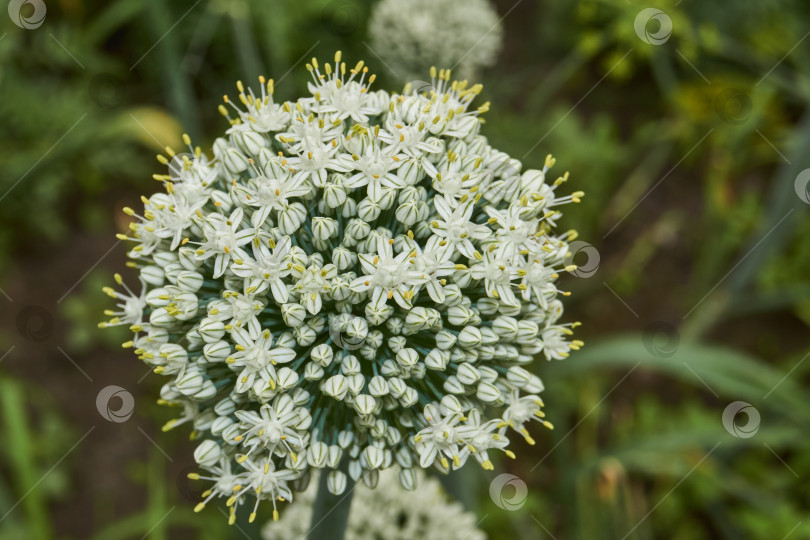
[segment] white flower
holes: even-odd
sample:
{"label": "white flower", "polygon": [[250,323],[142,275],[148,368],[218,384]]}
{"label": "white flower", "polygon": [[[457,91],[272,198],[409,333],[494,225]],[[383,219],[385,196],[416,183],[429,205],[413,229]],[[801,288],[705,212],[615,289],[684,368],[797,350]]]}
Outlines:
{"label": "white flower", "polygon": [[162,158],[161,162],[168,165],[169,175],[154,175],[154,179],[171,181],[172,185],[171,192],[183,199],[188,204],[194,206],[201,201],[207,201],[211,188],[217,182],[218,172],[207,156],[203,154],[200,147],[192,147],[190,139],[186,134],[183,141],[189,147],[190,153],[170,155],[170,159]]}
{"label": "white flower", "polygon": [[294,199],[300,198],[308,194],[310,190],[301,177],[293,177],[281,164],[274,160],[269,162],[265,169],[267,176],[259,173],[245,184],[233,186],[232,191],[237,199],[245,205],[256,209],[251,218],[252,226],[261,227],[271,215],[276,216],[283,213],[290,213],[293,208],[296,214],[305,213],[305,209],[302,204]]}
{"label": "white flower", "polygon": [[459,444],[464,443],[457,429],[459,423],[464,415],[459,411],[447,411],[444,415],[436,405],[430,404],[424,408],[424,416],[430,425],[419,432],[414,436],[415,446],[420,458],[419,465],[425,469],[438,461],[445,470],[450,466],[447,457],[452,460],[454,469],[458,468],[463,465],[460,454]]}
{"label": "white flower", "polygon": [[[289,236],[283,236],[278,243],[270,240],[267,246],[263,244],[253,245],[253,257],[240,248],[235,249],[239,259],[232,264],[231,269],[234,274],[247,279],[246,290],[259,295],[269,289],[276,302],[280,304],[287,303],[289,296],[289,291],[283,279],[290,275],[293,263],[287,260],[291,244]],[[272,248],[272,252],[268,248]]]}
{"label": "white flower", "polygon": [[287,146],[287,151],[294,155],[288,160],[289,165],[295,172],[293,178],[297,180],[310,180],[315,187],[323,187],[327,179],[328,170],[338,172],[346,172],[351,171],[350,158],[339,152],[338,141],[342,132],[343,123],[339,122],[327,124],[323,118],[317,119],[307,116],[301,115],[295,117],[293,124],[289,127],[290,131],[276,135],[276,140]]}
{"label": "white flower", "polygon": [[239,229],[244,215],[242,208],[236,208],[228,218],[218,213],[208,214],[202,224],[204,240],[196,251],[198,260],[203,261],[215,255],[215,260],[213,277],[217,278],[223,275],[226,270],[234,250],[239,247],[251,241],[254,235],[253,229]]}
{"label": "white flower", "polygon": [[240,101],[247,110],[242,110],[236,107],[226,98],[225,102],[230,105],[237,111],[238,119],[231,119],[227,110],[224,106],[220,106],[220,112],[230,120],[232,124],[263,133],[279,131],[289,123],[290,112],[284,108],[284,104],[277,104],[273,101],[274,85],[273,79],[267,80],[260,76],[261,94],[257,98],[250,88],[246,95],[241,80],[238,85]]}
{"label": "white flower", "polygon": [[578,340],[574,340],[570,342],[566,341],[565,337],[572,332],[568,328],[561,326],[550,326],[542,332],[542,350],[547,359],[552,359],[559,360],[567,358],[571,350],[576,350],[580,347],[582,342]]}
{"label": "white flower", "polygon": [[313,265],[301,272],[301,276],[293,287],[293,291],[300,295],[300,302],[307,310],[310,314],[314,315],[320,312],[323,305],[323,300],[322,295],[328,294],[331,290],[331,281],[336,277],[337,273],[336,267],[331,263],[321,268],[315,265]]}
{"label": "white flower", "polygon": [[509,406],[504,410],[503,418],[506,425],[522,434],[530,445],[534,445],[535,441],[530,435],[524,424],[533,419],[538,421],[550,428],[551,424],[544,419],[545,415],[541,409],[543,403],[537,395],[527,395],[521,397],[517,391],[513,391],[508,398]]}
{"label": "white flower", "polygon": [[509,451],[511,427],[530,441],[530,418],[546,426],[539,398],[544,383],[528,369],[533,357],[561,360],[583,344],[569,338],[576,324],[560,323],[563,311],[558,283],[575,232],[555,233],[559,205],[578,201],[582,194],[557,195],[568,175],[546,184],[554,160],[549,155],[542,170],[522,170],[520,162],[491,147],[479,130],[488,105],[471,107],[482,86],[450,80],[449,71],[431,69],[432,91],[389,93],[369,88],[374,79],[362,62],[348,69],[337,54],[334,65],[311,62],[310,96],[278,104],[272,100],[273,82],[263,79],[259,95],[238,84],[239,99],[221,107],[230,124],[226,136],[214,141],[212,161],[183,137],[191,152],[159,157],[171,174],[157,176],[167,190],[144,200],[144,212],[124,211],[135,219],[124,239],[133,243],[128,255],[139,272],[140,292],[131,291],[116,274],[122,292],[104,288],[117,302],[103,325],[127,325],[135,336],[124,345],[165,378],[160,402],[178,406],[179,413],[164,429],[190,423],[202,440],[194,455],[204,480],[212,483],[204,501],[223,498],[233,523],[236,506],[266,502],[290,501],[320,469],[331,492],[342,493],[353,480],[372,487],[398,466],[401,486],[415,488],[416,468],[457,469],[469,460],[492,470],[492,453]]}
{"label": "white flower", "polygon": [[406,251],[394,256],[392,246],[393,240],[378,239],[376,254],[360,254],[359,258],[362,269],[365,273],[351,283],[351,289],[356,292],[372,291],[371,305],[376,305],[380,303],[385,304],[386,300],[393,298],[397,304],[408,310],[411,306],[412,288],[417,287],[426,281],[425,274],[417,270],[413,270],[408,260],[415,254],[413,250]]}
{"label": "white flower", "polygon": [[415,252],[411,259],[416,271],[424,282],[425,287],[432,300],[438,304],[444,304],[446,297],[444,286],[447,282],[447,277],[457,270],[456,265],[448,259],[446,251],[440,248],[437,241],[430,242],[423,252],[420,246],[411,240],[409,244]]}
{"label": "white flower", "polygon": [[[239,490],[244,480],[244,476],[232,473],[232,460],[223,458],[206,467],[210,473],[207,475],[202,475],[195,473],[190,473],[188,478],[196,480],[202,479],[213,483],[210,488],[204,500],[197,504],[194,510],[199,511],[214,497],[230,497]],[[203,441],[200,447],[207,449],[211,447],[211,441]],[[201,452],[195,452],[195,459],[199,462],[207,459],[197,455]],[[219,449],[217,445],[217,450],[220,456]]]}
{"label": "white flower", "polygon": [[[349,118],[360,125],[369,121],[369,115],[376,115],[382,112],[382,107],[369,94],[369,89],[365,81],[368,69],[361,60],[349,73],[346,78],[345,65],[341,69],[341,56],[338,52],[335,58],[334,69],[328,63],[324,66],[325,74],[321,74],[317,60],[313,59],[312,63],[307,65],[314,81],[308,84],[309,88],[315,99],[316,104],[312,107],[315,112],[338,121],[342,121]],[[368,79],[368,85],[374,81],[375,76],[371,75]]]}
{"label": "white flower", "polygon": [[246,476],[247,486],[231,498],[235,503],[239,497],[248,493],[257,497],[248,521],[253,522],[256,517],[258,504],[263,500],[267,500],[271,502],[274,508],[273,513],[274,519],[278,519],[278,512],[276,506],[276,501],[291,501],[293,497],[292,492],[288,484],[299,476],[296,471],[289,469],[283,469],[277,470],[274,463],[269,460],[257,463],[249,459],[242,464],[248,471]]}
{"label": "white flower", "polygon": [[130,209],[125,210],[128,214],[140,218],[141,224],[135,224],[134,234],[141,239],[141,246],[140,255],[148,255],[159,245],[161,239],[171,239],[170,249],[174,250],[178,247],[187,229],[193,225],[197,211],[203,207],[207,201],[206,197],[196,198],[177,195],[173,186],[172,192],[167,194],[159,193],[155,194],[149,199],[144,201],[144,217],[138,216]]}
{"label": "white flower", "polygon": [[249,334],[242,329],[237,327],[231,332],[231,336],[236,343],[234,354],[226,359],[232,367],[243,368],[237,376],[236,384],[234,389],[236,393],[245,392],[252,387],[256,378],[261,378],[271,389],[275,389],[276,383],[276,373],[273,366],[280,363],[287,363],[293,360],[296,354],[294,350],[286,347],[272,348],[273,338],[270,330],[264,330],[257,340],[252,339]]}
{"label": "white flower", "polygon": [[456,199],[474,197],[476,192],[486,192],[490,173],[481,167],[483,161],[480,157],[472,156],[459,159],[455,154],[450,154],[455,157],[452,161],[444,157],[437,167],[437,172],[432,183],[433,188],[439,193],[446,196],[454,206]]}
{"label": "white flower", "polygon": [[467,0],[460,2],[453,0],[380,0],[373,9],[369,23],[369,31],[372,49],[388,64],[395,67],[395,73],[404,80],[420,79],[426,65],[458,66],[461,78],[474,77],[480,68],[492,65],[501,47],[502,33],[500,18],[488,0]]}
{"label": "white flower", "polygon": [[486,211],[490,218],[489,223],[499,226],[495,232],[495,236],[497,244],[497,256],[513,261],[517,261],[521,252],[529,250],[533,247],[533,240],[538,228],[539,220],[526,215],[526,209],[517,202],[513,202],[505,212],[492,207],[487,207]]}
{"label": "white flower", "polygon": [[267,404],[262,405],[258,413],[244,410],[234,412],[236,416],[240,421],[240,434],[233,438],[244,447],[248,449],[247,456],[256,448],[262,448],[273,454],[284,456],[289,453],[293,460],[297,461],[295,450],[303,450],[305,439],[301,432],[301,425],[305,429],[309,419],[309,413],[305,409],[296,407],[292,399],[283,393],[275,400],[273,405]]}
{"label": "white flower", "polygon": [[[396,169],[402,164],[401,157],[396,154],[396,147],[381,142],[379,137],[371,138],[365,135],[361,135],[356,138],[362,142],[358,146],[359,154],[351,154],[355,162],[354,167],[359,171],[345,180],[343,185],[347,188],[355,188],[370,185],[368,192],[369,196],[376,190],[383,186],[390,188],[401,188],[404,184],[402,179],[395,174]],[[347,146],[353,144],[346,140]]]}
{"label": "white flower", "polygon": [[454,209],[449,199],[444,196],[435,196],[434,205],[440,218],[430,221],[431,230],[440,240],[439,245],[447,252],[451,253],[455,250],[467,258],[474,258],[476,251],[472,241],[486,239],[491,235],[491,230],[483,225],[478,225],[470,221],[475,207],[475,200],[468,200],[460,204]]}
{"label": "white flower", "polygon": [[142,277],[141,280],[141,292],[138,294],[133,293],[124,283],[120,274],[115,274],[115,282],[124,288],[127,294],[123,294],[109,287],[104,287],[104,292],[114,299],[118,300],[118,310],[109,310],[104,313],[113,318],[109,321],[102,323],[102,327],[119,325],[140,326],[143,321],[144,311],[147,305],[146,301],[147,287]]}
{"label": "white flower", "polygon": [[234,327],[247,328],[250,336],[255,339],[261,332],[261,324],[258,317],[264,307],[264,303],[255,299],[255,293],[248,293],[244,294],[234,291],[225,290],[222,294],[223,299],[210,302],[208,306],[208,315],[211,319],[225,323],[224,330],[230,330]]}
{"label": "white flower", "polygon": [[468,455],[473,457],[481,464],[484,469],[493,470],[494,466],[489,458],[488,449],[495,449],[503,451],[510,457],[515,457],[511,451],[505,450],[509,443],[509,439],[495,432],[500,430],[500,421],[496,419],[482,422],[482,417],[477,409],[472,409],[468,414],[465,422],[457,430],[461,437],[468,442],[461,452],[465,459]]}
{"label": "white flower", "polygon": [[519,304],[512,288],[512,282],[517,276],[517,271],[512,266],[510,262],[506,259],[498,257],[497,250],[486,250],[483,256],[483,260],[478,264],[473,265],[470,270],[472,277],[484,281],[484,287],[488,296],[492,298],[500,299],[503,304],[511,306],[518,306]]}

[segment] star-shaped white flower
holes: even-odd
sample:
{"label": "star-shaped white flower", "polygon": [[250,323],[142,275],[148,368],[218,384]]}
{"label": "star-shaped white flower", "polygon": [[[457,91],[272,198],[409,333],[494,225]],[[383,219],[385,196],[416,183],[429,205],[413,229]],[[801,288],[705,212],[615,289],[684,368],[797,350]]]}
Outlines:
{"label": "star-shaped white flower", "polygon": [[462,256],[473,259],[476,249],[473,241],[480,241],[488,238],[492,233],[486,225],[479,225],[470,221],[475,207],[474,201],[469,199],[454,208],[449,200],[444,196],[435,196],[433,202],[440,219],[434,219],[430,224],[432,233],[441,239],[441,248],[449,252],[458,251]]}
{"label": "star-shaped white flower", "polygon": [[372,305],[385,304],[386,300],[393,298],[398,305],[404,309],[410,309],[415,289],[427,281],[427,276],[408,263],[415,250],[404,251],[394,257],[393,250],[393,240],[379,239],[377,243],[377,254],[358,254],[359,260],[365,274],[355,279],[350,286],[351,290],[358,292],[372,291]]}

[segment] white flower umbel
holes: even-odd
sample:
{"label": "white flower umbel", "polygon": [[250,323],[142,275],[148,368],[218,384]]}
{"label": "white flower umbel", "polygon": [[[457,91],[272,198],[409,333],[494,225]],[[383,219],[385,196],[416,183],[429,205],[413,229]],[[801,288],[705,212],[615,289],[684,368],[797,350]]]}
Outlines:
{"label": "white flower umbel", "polygon": [[454,66],[454,72],[461,78],[475,78],[479,69],[493,65],[502,45],[502,27],[499,15],[488,0],[381,0],[373,7],[368,28],[372,49],[389,65],[394,75],[404,81],[423,80],[425,66],[433,65]]}
{"label": "white flower umbel", "polygon": [[582,194],[556,195],[568,175],[546,182],[554,158],[548,157],[542,170],[521,171],[521,163],[492,148],[480,133],[480,116],[489,106],[470,107],[482,87],[450,81],[450,72],[431,70],[432,92],[392,94],[370,89],[374,79],[362,62],[348,69],[337,53],[334,63],[321,66],[315,59],[307,66],[312,74],[311,95],[292,102],[273,102],[273,82],[261,78],[262,90],[255,94],[238,83],[239,99],[220,108],[231,124],[226,136],[215,140],[212,159],[190,145],[188,155],[168,149],[158,160],[170,166],[168,175],[155,175],[166,191],[144,199],[144,212],[124,211],[137,219],[128,235],[130,266],[139,270],[142,290],[134,293],[115,275],[124,292],[104,289],[119,302],[106,325],[128,325],[135,337],[124,344],[166,378],[160,402],[177,406],[182,414],[165,425],[166,430],[188,422],[201,442],[194,455],[203,473],[191,475],[212,482],[197,510],[213,499],[222,499],[235,520],[235,508],[247,503],[254,511],[261,500],[275,506],[306,486],[313,471],[324,470],[333,493],[344,490],[349,478],[374,486],[381,471],[395,468],[404,487],[414,490],[415,468],[458,469],[470,459],[492,470],[491,454],[507,450],[513,431],[532,443],[530,420],[550,427],[541,408],[542,381],[525,368],[534,358],[563,359],[582,342],[569,340],[573,324],[560,324],[563,308],[556,283],[576,233],[555,231],[559,205],[578,201]]}
{"label": "white flower umbel", "polygon": [[[475,526],[478,520],[474,514],[465,512],[461,504],[450,500],[437,480],[421,472],[414,475],[419,483],[419,490],[409,491],[402,488],[394,470],[388,469],[380,473],[377,488],[372,490],[364,485],[358,485],[354,490],[351,506],[355,511],[350,512],[345,535],[346,540],[460,540],[483,540],[487,537]],[[318,483],[316,478],[305,491],[299,495],[294,503],[285,508],[280,521],[267,523],[262,530],[262,537],[267,540],[298,540],[307,536]]]}

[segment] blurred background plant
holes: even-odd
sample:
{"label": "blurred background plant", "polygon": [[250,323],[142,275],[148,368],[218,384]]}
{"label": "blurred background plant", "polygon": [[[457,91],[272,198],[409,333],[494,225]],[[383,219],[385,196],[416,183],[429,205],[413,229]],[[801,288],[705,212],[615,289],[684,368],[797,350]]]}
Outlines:
{"label": "blurred background plant", "polygon": [[[480,519],[478,526],[491,538],[810,538],[810,454],[806,437],[810,308],[808,185],[810,181],[810,46],[810,6],[798,0],[707,2],[512,1],[493,2],[503,28],[503,49],[497,63],[479,76],[498,114],[488,114],[485,132],[495,146],[536,168],[550,152],[571,172],[571,187],[587,192],[583,202],[565,215],[564,226],[578,229],[585,245],[573,258],[586,271],[561,280],[572,291],[567,318],[581,321],[586,348],[562,363],[537,363],[555,430],[517,452],[523,458],[447,484]],[[112,271],[124,271],[124,251],[111,234],[126,227],[126,217],[110,211],[154,190],[155,150],[178,142],[182,127],[205,146],[223,125],[215,106],[236,80],[273,75],[280,98],[296,95],[308,76],[301,64],[312,55],[327,57],[340,47],[346,58],[364,58],[377,73],[380,88],[401,85],[370,44],[368,21],[372,3],[358,0],[192,0],[166,4],[152,0],[52,0],[40,22],[41,2],[10,1],[24,18],[0,22],[0,294],[3,324],[0,338],[0,538],[258,538],[259,524],[230,527],[215,508],[191,515],[198,494],[184,476],[192,470],[191,448],[182,431],[158,433],[170,413],[153,404],[159,385],[114,337],[94,329],[106,301],[98,291]],[[119,385],[134,397],[134,414],[125,422],[105,420],[95,396],[108,385]]]}
{"label": "blurred background plant", "polygon": [[426,80],[425,66],[435,65],[450,68],[458,79],[477,79],[482,68],[494,65],[501,46],[503,30],[497,13],[489,0],[468,0],[462,3],[451,0],[412,0],[405,2],[394,0],[382,0],[375,3],[368,22],[369,46],[384,64],[390,73],[402,82]]}

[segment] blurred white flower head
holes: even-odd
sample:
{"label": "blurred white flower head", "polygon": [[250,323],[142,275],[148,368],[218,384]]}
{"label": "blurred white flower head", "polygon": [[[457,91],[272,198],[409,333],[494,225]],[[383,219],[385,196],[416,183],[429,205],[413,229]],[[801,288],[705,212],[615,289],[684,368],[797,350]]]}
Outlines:
{"label": "blurred white flower head", "polygon": [[458,79],[474,79],[481,68],[493,65],[502,45],[502,28],[499,16],[488,0],[380,0],[373,8],[369,23],[370,46],[393,71],[395,76],[404,81],[417,80],[424,78],[424,67],[432,65],[450,67]]}
{"label": "blurred white flower head", "polygon": [[231,125],[208,157],[185,136],[190,153],[180,154],[169,148],[158,159],[170,172],[154,176],[166,190],[143,199],[143,211],[124,210],[136,219],[121,238],[131,243],[129,266],[139,271],[140,290],[129,290],[119,274],[114,278],[123,291],[104,289],[119,305],[101,326],[126,325],[135,336],[124,344],[166,378],[160,400],[180,412],[164,429],[188,423],[201,441],[194,454],[202,472],[190,475],[210,483],[198,510],[214,499],[223,499],[233,523],[237,506],[250,505],[252,521],[262,500],[274,507],[306,487],[313,472],[324,470],[331,492],[342,493],[350,478],[374,488],[382,471],[395,468],[404,488],[415,489],[417,468],[459,469],[471,458],[485,469],[492,469],[491,453],[508,451],[511,432],[533,444],[531,421],[551,428],[542,409],[542,381],[526,368],[537,356],[560,360],[583,344],[570,338],[574,324],[563,324],[558,274],[574,267],[565,263],[575,231],[556,232],[560,205],[579,201],[580,193],[557,195],[568,174],[546,182],[555,160],[549,155],[542,170],[522,170],[520,162],[491,147],[479,130],[488,104],[471,107],[482,86],[450,81],[448,71],[431,69],[431,93],[375,91],[363,61],[349,68],[337,53],[333,64],[308,63],[312,78],[308,97],[276,104],[273,81],[260,78],[261,91],[255,92],[238,83],[238,97],[219,107]]}
{"label": "blurred white flower head", "polygon": [[[380,473],[378,487],[373,490],[363,485],[357,486],[354,491],[345,536],[346,540],[415,540],[485,540],[485,534],[476,527],[476,515],[465,511],[460,503],[452,502],[444,492],[439,482],[420,471],[416,476],[420,486],[418,491],[407,491],[400,486],[395,472],[389,469]],[[298,540],[307,536],[312,516],[312,509],[318,483],[316,477],[308,488],[297,497],[296,501],[285,509],[279,521],[267,523],[262,530],[262,537],[267,540]]]}

